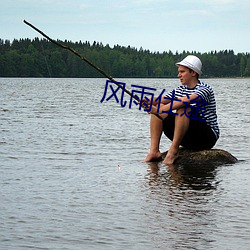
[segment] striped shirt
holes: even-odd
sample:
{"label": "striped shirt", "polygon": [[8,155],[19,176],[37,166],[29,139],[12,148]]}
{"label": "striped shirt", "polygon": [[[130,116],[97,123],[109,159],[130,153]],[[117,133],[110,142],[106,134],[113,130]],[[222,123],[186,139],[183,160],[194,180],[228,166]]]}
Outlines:
{"label": "striped shirt", "polygon": [[[210,126],[216,137],[218,140],[220,132],[217,120],[216,107],[216,103],[214,93],[212,88],[208,85],[200,81],[198,81],[198,83],[195,87],[191,89],[186,86],[188,85],[182,85],[173,90],[165,95],[169,98],[179,98],[188,96],[192,94],[196,94],[202,98],[206,103],[207,104],[203,105],[202,113],[199,110],[199,115],[205,120],[208,126]],[[191,105],[197,106],[195,102]],[[200,105],[200,110],[202,106],[202,105]],[[174,92],[174,97],[173,95]]]}

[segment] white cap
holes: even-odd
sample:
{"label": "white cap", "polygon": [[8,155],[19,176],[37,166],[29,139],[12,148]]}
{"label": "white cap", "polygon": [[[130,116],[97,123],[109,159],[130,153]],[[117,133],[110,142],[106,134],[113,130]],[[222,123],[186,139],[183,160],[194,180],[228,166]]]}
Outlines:
{"label": "white cap", "polygon": [[176,66],[184,66],[191,69],[200,75],[202,74],[201,67],[202,69],[202,64],[201,60],[197,57],[193,55],[189,55],[180,62],[176,63]]}

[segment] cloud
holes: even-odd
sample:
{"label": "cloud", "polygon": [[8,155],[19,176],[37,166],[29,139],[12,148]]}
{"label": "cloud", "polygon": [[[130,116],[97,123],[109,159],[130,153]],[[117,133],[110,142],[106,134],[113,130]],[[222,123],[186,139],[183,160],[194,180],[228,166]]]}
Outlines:
{"label": "cloud", "polygon": [[216,9],[224,12],[229,10],[233,10],[236,11],[239,9],[244,9],[244,10],[249,8],[250,7],[250,3],[249,0],[240,0],[242,1],[236,0],[210,0],[208,1],[204,0],[200,0],[199,3],[203,3],[205,7],[206,6],[212,8],[215,10],[217,10]]}
{"label": "cloud", "polygon": [[89,4],[83,3],[82,2],[79,6],[80,10],[85,10],[89,8],[90,7]]}
{"label": "cloud", "polygon": [[207,3],[208,4],[210,4],[215,5],[213,4],[220,5],[226,5],[235,3],[239,3],[241,1],[237,0],[211,0],[209,1],[203,1]]}
{"label": "cloud", "polygon": [[155,5],[161,3],[165,3],[169,1],[166,0],[136,0],[131,2],[135,3],[137,5],[141,5],[139,6],[143,5],[146,6],[151,5]]}

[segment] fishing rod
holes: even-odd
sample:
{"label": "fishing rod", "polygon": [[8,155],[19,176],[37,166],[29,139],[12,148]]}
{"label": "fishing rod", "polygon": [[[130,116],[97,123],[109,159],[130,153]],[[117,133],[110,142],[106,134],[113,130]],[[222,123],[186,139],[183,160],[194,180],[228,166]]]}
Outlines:
{"label": "fishing rod", "polygon": [[[133,95],[132,94],[132,93],[123,86],[118,83],[109,75],[101,69],[95,65],[89,60],[84,56],[79,54],[77,51],[70,47],[62,44],[55,40],[51,38],[43,32],[30,23],[25,20],[24,19],[24,23],[32,28],[43,36],[51,42],[60,47],[64,49],[68,50],[77,56],[99,72],[103,75],[110,80],[119,87],[124,90],[124,92],[131,96],[134,99],[138,102],[140,102],[140,100],[137,96]],[[158,114],[154,114],[160,119],[163,120]],[[143,108],[147,108],[143,103],[141,104]]]}

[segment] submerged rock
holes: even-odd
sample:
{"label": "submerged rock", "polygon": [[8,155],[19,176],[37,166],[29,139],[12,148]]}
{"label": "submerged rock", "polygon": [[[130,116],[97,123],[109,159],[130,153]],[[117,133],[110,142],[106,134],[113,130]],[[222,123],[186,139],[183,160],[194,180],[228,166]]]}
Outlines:
{"label": "submerged rock", "polygon": [[[226,151],[221,149],[214,149],[198,151],[183,149],[185,148],[181,148],[179,151],[179,156],[174,163],[176,165],[189,165],[193,164],[198,165],[213,165],[232,164],[238,162],[237,158],[233,156],[233,155]],[[167,152],[166,152],[162,154],[163,159],[166,156]]]}

